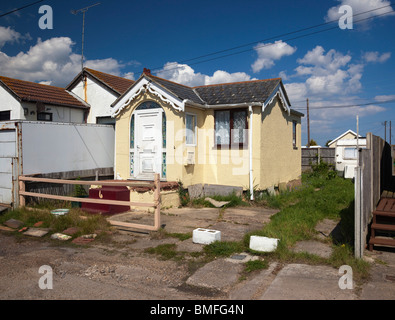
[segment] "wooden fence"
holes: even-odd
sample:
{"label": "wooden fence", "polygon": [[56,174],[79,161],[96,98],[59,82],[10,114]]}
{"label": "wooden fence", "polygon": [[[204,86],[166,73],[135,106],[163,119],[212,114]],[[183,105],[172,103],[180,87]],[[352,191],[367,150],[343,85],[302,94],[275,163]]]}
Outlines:
{"label": "wooden fence", "polygon": [[[154,225],[147,225],[123,222],[108,219],[109,223],[115,226],[121,227],[141,229],[152,231],[157,231],[160,227],[160,179],[159,174],[155,174],[154,182],[114,181],[94,181],[72,180],[53,179],[32,177],[30,176],[19,176],[19,204],[22,208],[26,203],[25,197],[36,197],[56,200],[77,202],[125,206],[148,207],[154,207]],[[36,182],[60,184],[73,185],[90,185],[113,186],[154,187],[154,203],[145,203],[125,201],[100,199],[79,198],[75,197],[57,195],[33,192],[27,192],[25,184],[27,182]]]}
{"label": "wooden fence", "polygon": [[322,161],[329,164],[334,166],[335,164],[335,148],[325,148],[319,147],[321,148],[302,148],[302,172],[306,171],[311,169],[313,164],[314,165],[319,164],[321,160]]}
{"label": "wooden fence", "polygon": [[359,149],[359,165],[356,169],[355,186],[355,211],[354,215],[355,231],[354,238],[355,256],[360,259],[363,255],[364,249],[366,245],[369,228],[372,218],[372,214],[376,207],[384,190],[389,191],[394,191],[395,184],[395,180],[392,174],[393,165],[390,145],[381,138],[369,132],[366,137],[367,141],[366,148]]}

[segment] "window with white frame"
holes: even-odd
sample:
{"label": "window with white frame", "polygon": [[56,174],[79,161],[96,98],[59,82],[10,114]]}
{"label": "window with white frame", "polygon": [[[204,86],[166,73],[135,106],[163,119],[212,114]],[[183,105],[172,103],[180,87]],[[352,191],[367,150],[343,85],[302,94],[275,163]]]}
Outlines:
{"label": "window with white frame", "polygon": [[196,115],[194,114],[187,113],[186,116],[186,144],[189,145],[196,145]]}
{"label": "window with white frame", "polygon": [[357,149],[354,147],[347,147],[349,148],[344,148],[344,159],[353,159],[351,160],[357,159]]}

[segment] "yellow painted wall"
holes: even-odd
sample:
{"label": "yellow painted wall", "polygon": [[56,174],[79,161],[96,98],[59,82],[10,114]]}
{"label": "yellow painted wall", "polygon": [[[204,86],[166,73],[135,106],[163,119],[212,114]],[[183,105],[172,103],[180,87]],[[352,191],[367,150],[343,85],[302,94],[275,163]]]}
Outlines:
{"label": "yellow painted wall", "polygon": [[[279,104],[277,99],[271,105],[267,106],[262,116],[261,137],[261,173],[260,188],[263,189],[284,182],[299,178],[301,174],[301,118],[293,115],[288,115]],[[296,148],[293,147],[293,120],[297,121]]]}
{"label": "yellow painted wall", "polygon": [[[247,145],[244,149],[219,149],[215,146],[214,117],[214,110],[203,110],[186,106],[185,112],[196,114],[197,118],[197,141],[196,146],[185,146],[185,113],[176,110],[170,105],[164,102],[157,97],[148,93],[144,93],[135,98],[116,118],[116,144],[115,173],[123,179],[130,179],[129,140],[130,120],[133,112],[138,105],[147,100],[151,100],[160,104],[166,113],[167,127],[167,181],[182,181],[184,186],[201,183],[240,186],[249,189],[249,150]],[[300,118],[287,114],[276,100],[273,104],[267,107],[263,117],[261,107],[253,107],[253,185],[260,189],[298,178],[301,173],[301,146],[300,141],[301,135]],[[294,150],[292,144],[292,120],[298,120],[297,133],[297,144],[298,148]],[[195,151],[195,164],[186,165],[187,151]],[[247,123],[250,129],[250,118]]]}

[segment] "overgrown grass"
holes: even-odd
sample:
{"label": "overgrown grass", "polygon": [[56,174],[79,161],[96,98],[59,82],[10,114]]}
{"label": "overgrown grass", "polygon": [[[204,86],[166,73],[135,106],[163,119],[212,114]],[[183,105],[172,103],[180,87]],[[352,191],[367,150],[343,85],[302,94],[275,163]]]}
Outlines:
{"label": "overgrown grass", "polygon": [[266,260],[251,260],[245,263],[245,272],[249,273],[258,270],[267,269],[269,265],[268,261]]}
{"label": "overgrown grass", "polygon": [[[23,222],[25,227],[33,227],[36,222],[43,222],[40,226],[40,228],[50,228],[50,234],[55,233],[60,233],[66,229],[72,227],[77,227],[79,231],[72,237],[76,237],[85,234],[89,234],[100,231],[103,234],[111,228],[110,224],[106,220],[105,218],[99,215],[88,215],[79,209],[77,208],[70,208],[68,214],[63,216],[55,216],[49,211],[59,208],[59,206],[52,206],[47,203],[37,208],[21,208],[9,211],[6,213],[0,216],[0,225],[10,219],[15,219]],[[61,207],[66,208],[71,207],[66,204]]]}
{"label": "overgrown grass", "polygon": [[232,254],[239,253],[246,250],[246,248],[243,242],[241,241],[216,241],[206,246],[205,245],[204,250],[205,254],[210,257],[228,257],[232,255]]}
{"label": "overgrown grass", "polygon": [[[348,264],[352,267],[357,279],[364,280],[368,275],[369,265],[362,260],[353,258],[354,206],[354,186],[352,181],[338,177],[336,173],[325,166],[321,165],[310,173],[303,175],[301,187],[294,191],[284,192],[276,196],[266,196],[262,198],[266,205],[280,209],[278,213],[271,217],[271,221],[261,230],[251,232],[244,237],[244,246],[248,247],[250,236],[255,235],[280,239],[277,250],[272,253],[263,254],[265,257],[286,263],[298,261],[316,264],[325,263],[338,267],[344,264]],[[289,249],[299,241],[314,239],[316,236],[315,225],[325,218],[337,220],[341,220],[341,243],[332,243],[333,253],[330,259],[326,259],[306,253],[294,253]]]}

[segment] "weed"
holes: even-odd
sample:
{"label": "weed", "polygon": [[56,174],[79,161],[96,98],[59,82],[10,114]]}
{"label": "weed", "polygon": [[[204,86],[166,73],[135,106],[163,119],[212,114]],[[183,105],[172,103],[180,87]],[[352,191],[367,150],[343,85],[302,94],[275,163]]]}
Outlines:
{"label": "weed", "polygon": [[233,254],[242,252],[246,249],[243,242],[242,241],[238,242],[234,241],[215,241],[210,244],[205,246],[204,248],[204,252],[209,256],[214,257],[227,257],[232,255]]}
{"label": "weed", "polygon": [[254,271],[257,270],[267,269],[269,265],[267,261],[265,260],[251,260],[245,263],[245,272],[249,273]]}
{"label": "weed", "polygon": [[178,181],[178,192],[181,206],[187,206],[190,201],[189,195],[187,189],[185,189],[182,182],[180,181]]}
{"label": "weed", "polygon": [[184,241],[188,239],[192,238],[192,233],[190,232],[188,233],[167,233],[166,232],[167,236],[179,239],[180,241]]}
{"label": "weed", "polygon": [[36,223],[42,221],[41,228],[49,228],[53,234],[54,233],[61,232],[70,227],[78,227],[79,232],[72,236],[74,237],[79,236],[79,235],[97,232],[97,230],[104,232],[110,229],[110,225],[105,218],[99,215],[90,215],[86,216],[84,212],[79,209],[70,209],[68,214],[63,216],[54,216],[49,212],[57,207],[53,207],[49,209],[35,209],[21,208],[10,211],[0,217],[0,224],[12,218],[22,221],[26,227],[32,227]]}
{"label": "weed", "polygon": [[174,258],[177,256],[176,245],[174,244],[163,244],[158,246],[154,248],[148,248],[144,251],[151,254],[155,254],[159,255],[165,260],[169,260]]}

